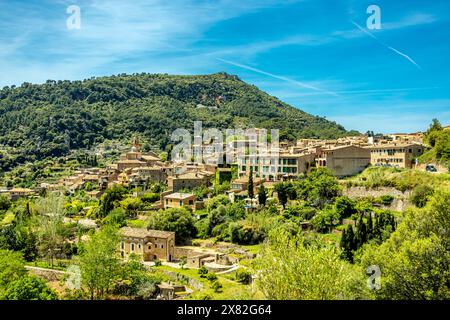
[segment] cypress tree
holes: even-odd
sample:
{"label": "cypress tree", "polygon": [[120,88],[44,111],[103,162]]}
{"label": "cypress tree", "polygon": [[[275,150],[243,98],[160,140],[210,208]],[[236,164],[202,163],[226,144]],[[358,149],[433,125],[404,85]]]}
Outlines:
{"label": "cypress tree", "polygon": [[367,240],[370,240],[373,236],[374,232],[372,216],[372,213],[369,213],[369,216],[367,220]]}
{"label": "cypress tree", "polygon": [[353,251],[357,249],[356,244],[355,233],[354,233],[352,225],[349,225],[348,229],[347,236],[349,242],[349,246],[352,252]]}
{"label": "cypress tree", "polygon": [[267,197],[265,189],[263,184],[261,184],[258,190],[258,201],[261,206],[265,206]]}
{"label": "cypress tree", "polygon": [[254,197],[254,192],[253,175],[253,171],[251,165],[250,168],[250,173],[248,181],[248,194],[249,198],[253,199]]}

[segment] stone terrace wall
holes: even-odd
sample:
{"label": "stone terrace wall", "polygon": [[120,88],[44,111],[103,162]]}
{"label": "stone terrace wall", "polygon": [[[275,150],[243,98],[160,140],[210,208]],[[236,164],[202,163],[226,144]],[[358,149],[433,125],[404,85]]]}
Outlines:
{"label": "stone terrace wall", "polygon": [[30,273],[35,275],[48,281],[57,281],[63,279],[66,274],[64,271],[50,269],[35,267],[29,266],[25,266],[25,267]]}
{"label": "stone terrace wall", "polygon": [[348,188],[344,188],[343,194],[351,198],[356,198],[372,196],[373,197],[379,197],[385,195],[391,195],[397,198],[401,198],[408,199],[411,193],[412,192],[408,191],[403,192],[392,187],[382,187],[374,189],[367,189],[364,187],[352,187]]}
{"label": "stone terrace wall", "polygon": [[402,211],[410,205],[409,198],[411,194],[410,190],[403,192],[391,187],[381,187],[374,189],[367,189],[364,187],[352,187],[343,189],[343,194],[353,199],[365,197],[379,197],[385,195],[393,195],[394,199],[390,206],[383,206],[384,208],[397,211]]}

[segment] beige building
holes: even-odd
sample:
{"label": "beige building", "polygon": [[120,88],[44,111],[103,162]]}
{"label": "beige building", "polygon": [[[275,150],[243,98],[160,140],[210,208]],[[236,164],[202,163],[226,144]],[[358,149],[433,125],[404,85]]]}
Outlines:
{"label": "beige building", "polygon": [[210,186],[210,180],[211,174],[204,172],[186,172],[188,173],[177,174],[173,176],[169,176],[167,179],[168,188],[176,192],[182,189],[187,189],[191,190],[196,187],[201,186]]}
{"label": "beige building", "polygon": [[396,166],[403,168],[412,168],[414,164],[414,159],[420,156],[424,151],[423,145],[411,143],[407,144],[403,143],[391,143],[389,144],[381,144],[375,145],[368,147],[370,151],[372,165],[384,165],[384,164]]}
{"label": "beige building", "polygon": [[12,200],[15,200],[22,197],[26,197],[31,195],[33,194],[33,190],[26,188],[11,188],[13,189],[9,189],[7,192]]}
{"label": "beige building", "polygon": [[134,168],[130,171],[132,172],[131,176],[136,180],[144,181],[157,182],[165,182],[167,178],[167,173],[162,169],[164,168],[157,166],[149,167],[145,166],[147,167],[140,167]]}
{"label": "beige building", "polygon": [[159,260],[172,261],[174,255],[175,245],[175,233],[171,232],[156,230],[149,230],[141,228],[135,228],[125,227],[120,230],[121,237],[120,250],[122,258],[126,258],[133,253],[141,257],[142,261],[152,261],[157,259]]}
{"label": "beige building", "polygon": [[[232,192],[238,192],[247,191],[248,185],[248,181],[249,177],[247,176],[243,176],[239,178],[233,181],[232,181],[230,186]],[[257,188],[260,184],[264,182],[264,180],[257,178],[254,177],[253,180],[254,189],[254,193],[257,194]]]}
{"label": "beige building", "polygon": [[336,176],[341,177],[354,175],[362,171],[370,164],[371,158],[370,152],[365,148],[352,145],[342,146],[326,149],[322,149],[316,160],[316,167],[326,167],[332,170]]}
{"label": "beige building", "polygon": [[269,181],[278,180],[284,177],[290,177],[298,175],[298,174],[307,172],[310,167],[314,163],[315,155],[310,153],[304,154],[281,153],[276,157],[260,157],[256,155],[248,155],[238,158],[238,176],[249,176],[251,169],[255,176],[263,178]]}
{"label": "beige building", "polygon": [[195,211],[195,202],[196,198],[194,194],[184,193],[179,193],[177,192],[164,196],[163,202],[164,204],[164,209],[173,208],[185,207],[190,208],[194,211]]}

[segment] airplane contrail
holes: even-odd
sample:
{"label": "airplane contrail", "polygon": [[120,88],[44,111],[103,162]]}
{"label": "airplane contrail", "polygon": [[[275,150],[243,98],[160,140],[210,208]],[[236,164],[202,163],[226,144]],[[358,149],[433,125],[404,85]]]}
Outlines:
{"label": "airplane contrail", "polygon": [[301,87],[317,91],[328,94],[334,96],[339,96],[335,92],[324,90],[311,85],[282,76],[277,75],[258,69],[246,65],[231,61],[219,58],[215,58],[218,60],[231,65],[245,69],[265,75],[284,81],[294,84],[295,84]]}
{"label": "airplane contrail", "polygon": [[396,49],[391,46],[387,45],[387,44],[380,40],[374,35],[373,34],[362,27],[357,23],[355,21],[351,20],[351,23],[355,25],[358,29],[365,33],[374,39],[382,45],[388,49],[392,51],[405,58],[419,69],[422,69],[420,65],[419,65],[410,57],[404,53]]}

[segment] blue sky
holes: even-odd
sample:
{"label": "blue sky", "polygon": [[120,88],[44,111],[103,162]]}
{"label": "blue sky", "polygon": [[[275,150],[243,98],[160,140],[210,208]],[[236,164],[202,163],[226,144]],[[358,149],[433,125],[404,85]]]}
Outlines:
{"label": "blue sky", "polygon": [[[348,129],[381,132],[407,132],[425,130],[433,118],[439,118],[443,124],[450,125],[450,2],[445,0],[371,1],[346,0],[336,1],[323,0],[283,1],[269,0],[167,1],[39,0],[0,0],[0,87],[25,82],[40,83],[50,79],[83,79],[95,76],[140,72],[182,74],[203,74],[226,71],[305,111],[341,123]],[[366,25],[368,5],[377,4],[381,10],[381,30],[369,30]],[[65,24],[69,14],[65,11],[70,4],[81,8],[81,30],[68,30]]]}

